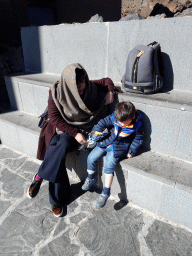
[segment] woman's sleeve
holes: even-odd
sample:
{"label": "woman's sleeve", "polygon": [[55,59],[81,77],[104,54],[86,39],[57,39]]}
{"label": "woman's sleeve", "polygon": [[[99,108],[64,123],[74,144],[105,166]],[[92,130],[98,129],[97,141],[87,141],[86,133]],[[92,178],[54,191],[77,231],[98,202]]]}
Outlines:
{"label": "woman's sleeve", "polygon": [[110,91],[116,91],[116,87],[115,87],[113,82],[110,78],[106,77],[108,78],[104,78],[97,80],[93,80],[92,82],[96,83],[102,92],[103,91],[107,92]]}
{"label": "woman's sleeve", "polygon": [[108,115],[108,116],[102,119],[100,119],[100,120],[93,128],[91,133],[93,136],[94,132],[98,131],[96,132],[102,132],[106,129],[104,128],[108,128],[113,127],[113,123],[111,119],[111,116],[113,115]]}
{"label": "woman's sleeve", "polygon": [[70,136],[75,137],[78,132],[78,129],[68,124],[62,117],[56,106],[52,97],[52,94],[50,90],[49,92],[48,109],[49,117],[52,123],[61,131]]}

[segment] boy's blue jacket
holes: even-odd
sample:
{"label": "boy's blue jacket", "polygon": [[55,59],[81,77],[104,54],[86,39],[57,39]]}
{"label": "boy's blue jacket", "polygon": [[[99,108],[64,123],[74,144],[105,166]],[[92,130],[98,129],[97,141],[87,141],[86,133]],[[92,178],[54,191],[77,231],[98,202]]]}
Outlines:
{"label": "boy's blue jacket", "polygon": [[114,156],[119,159],[126,156],[128,152],[131,156],[135,156],[138,150],[142,144],[143,142],[143,126],[141,120],[140,120],[142,116],[141,115],[137,110],[135,116],[135,117],[130,125],[126,126],[127,127],[122,127],[116,117],[116,112],[102,119],[93,127],[92,134],[93,135],[95,131],[99,132],[103,132],[107,127],[109,131],[109,133],[101,141],[97,143],[97,146],[102,147],[108,147],[110,144],[114,152]]}

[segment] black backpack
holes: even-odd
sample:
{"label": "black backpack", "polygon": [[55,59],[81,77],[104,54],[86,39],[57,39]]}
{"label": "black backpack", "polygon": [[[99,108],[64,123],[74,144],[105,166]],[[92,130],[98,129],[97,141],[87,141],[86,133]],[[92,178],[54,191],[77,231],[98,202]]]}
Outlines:
{"label": "black backpack", "polygon": [[142,93],[147,94],[156,92],[160,90],[163,86],[162,72],[163,68],[162,66],[161,51],[160,44],[154,41],[154,42],[147,45],[139,45],[132,49],[129,53],[126,65],[126,70],[124,75],[122,79],[122,83],[123,87],[127,92]]}

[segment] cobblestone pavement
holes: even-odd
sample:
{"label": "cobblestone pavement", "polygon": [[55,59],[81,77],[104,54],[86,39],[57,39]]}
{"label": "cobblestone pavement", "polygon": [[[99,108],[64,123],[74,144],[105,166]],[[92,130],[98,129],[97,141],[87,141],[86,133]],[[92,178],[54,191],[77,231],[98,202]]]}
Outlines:
{"label": "cobblestone pavement", "polygon": [[30,199],[26,196],[26,192],[33,176],[37,172],[40,162],[10,149],[0,144],[0,256],[11,256],[15,255],[22,256],[35,255],[58,256],[95,256],[118,256],[168,256],[173,255],[177,256],[192,255],[192,234],[190,230],[177,225],[175,225],[131,204],[124,205],[114,200],[113,198],[108,200],[107,204],[102,210],[95,207],[98,196],[98,192],[83,192],[79,181],[71,180],[73,195],[70,204],[66,207],[64,216],[60,218],[55,218],[52,213],[49,205],[47,189],[48,189],[48,182],[44,181],[38,196],[34,199]]}

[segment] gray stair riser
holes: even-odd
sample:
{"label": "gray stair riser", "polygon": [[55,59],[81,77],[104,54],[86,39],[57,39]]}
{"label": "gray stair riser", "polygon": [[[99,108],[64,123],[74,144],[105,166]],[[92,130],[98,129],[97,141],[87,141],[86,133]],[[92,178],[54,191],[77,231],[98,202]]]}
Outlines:
{"label": "gray stair riser", "polygon": [[42,113],[43,113],[48,104],[49,86],[39,86],[38,84],[26,82],[23,81],[13,77],[6,77],[6,85],[12,109],[22,111],[26,113],[31,114],[38,116]]}
{"label": "gray stair riser", "polygon": [[150,178],[144,171],[139,170],[138,172],[128,171],[127,192],[128,200],[133,203],[156,214],[161,217],[168,219],[176,223],[184,226],[190,228],[192,227],[192,195],[191,190],[188,191],[183,189],[180,185],[176,186],[174,182],[170,182],[154,176],[150,174]]}
{"label": "gray stair riser", "polygon": [[192,41],[192,17],[184,17],[180,18],[143,20],[136,20],[120,22],[87,23],[83,24],[63,24],[55,26],[29,27],[24,27],[21,31],[23,50],[26,70],[33,72],[37,72],[61,74],[64,67],[71,63],[81,63],[87,71],[90,77],[94,77],[98,78],[105,77],[111,77],[113,81],[120,82],[125,72],[126,61],[128,54],[131,49],[139,44],[148,44],[154,41],[160,42],[163,55],[165,75],[165,80],[169,87],[173,87],[180,90],[192,91],[191,85],[192,81],[191,73],[192,67],[192,60],[188,57],[191,50],[189,42]]}
{"label": "gray stair riser", "polygon": [[32,157],[36,158],[38,141],[39,137],[39,133],[28,129],[19,125],[17,125],[8,121],[0,119],[0,135],[1,143],[9,147],[19,151]]}

